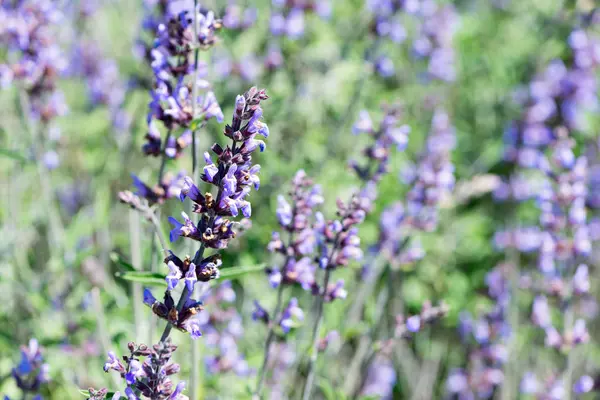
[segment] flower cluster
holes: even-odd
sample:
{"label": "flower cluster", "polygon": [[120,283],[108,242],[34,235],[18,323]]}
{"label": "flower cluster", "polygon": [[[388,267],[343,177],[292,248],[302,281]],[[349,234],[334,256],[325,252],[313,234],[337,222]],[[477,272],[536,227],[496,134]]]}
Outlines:
{"label": "flower cluster", "polygon": [[144,0],[143,3],[144,16],[141,25],[142,31],[135,43],[133,51],[138,58],[143,59],[149,62],[152,60],[151,53],[155,36],[159,26],[167,21],[170,14],[169,4],[169,0]]}
{"label": "flower cluster", "polygon": [[207,346],[217,352],[205,357],[206,368],[210,374],[220,374],[232,372],[239,376],[246,376],[253,373],[238,346],[238,342],[244,334],[242,320],[235,307],[236,294],[230,281],[223,281],[217,288],[208,290],[203,297],[205,304],[206,312],[201,314],[199,323]]}
{"label": "flower cluster", "polygon": [[[189,129],[192,121],[198,119],[205,121],[214,118],[221,123],[223,115],[213,92],[209,90],[210,84],[201,77],[206,76],[206,65],[200,63],[196,66],[193,58],[194,46],[207,49],[216,42],[216,32],[221,26],[221,22],[215,18],[212,12],[203,13],[198,10],[190,11],[184,10],[158,25],[154,47],[151,51],[151,64],[154,74],[154,84],[151,93],[152,99],[149,105],[148,122],[148,131],[143,149],[147,155],[160,156],[164,155],[170,158],[177,157],[185,147],[191,144],[192,135]],[[169,133],[163,144],[160,132],[154,122],[161,121]],[[178,139],[171,135],[174,129],[183,129]],[[204,93],[195,98],[195,88],[204,89]],[[196,19],[198,24],[196,38],[193,24]],[[193,74],[195,68],[199,73]],[[193,82],[188,82],[191,76]],[[193,17],[192,12],[198,14]]]}
{"label": "flower cluster", "polygon": [[[383,106],[384,115],[380,122],[378,127],[376,128],[368,112],[364,110],[360,112],[358,120],[353,126],[353,134],[366,134],[370,136],[370,144],[362,151],[367,161],[364,166],[360,166],[355,160],[350,163],[360,179],[366,182],[370,182],[377,183],[388,170],[389,158],[392,147],[396,147],[397,151],[404,151],[408,143],[408,135],[410,131],[410,127],[404,124],[400,124],[401,110],[399,106]],[[368,191],[373,189],[367,186]]]}
{"label": "flower cluster", "polygon": [[331,12],[331,3],[327,0],[320,1],[306,0],[273,0],[272,2],[274,11],[271,16],[270,21],[270,27],[271,33],[275,36],[286,36],[291,39],[298,39],[304,36],[305,32],[305,13],[313,11],[323,18],[328,18]]}
{"label": "flower cluster", "polygon": [[233,2],[229,2],[225,9],[222,20],[224,27],[229,30],[239,30],[241,31],[246,30],[251,27],[256,23],[258,15],[258,10],[254,7],[248,7],[243,10],[242,6]]}
{"label": "flower cluster", "polygon": [[393,265],[404,265],[411,264],[422,258],[425,254],[418,241],[411,239],[414,230],[423,231],[433,231],[437,226],[440,200],[454,188],[454,168],[450,160],[451,152],[455,144],[455,133],[445,112],[438,110],[434,115],[430,134],[427,140],[426,147],[416,167],[410,167],[403,173],[405,182],[412,185],[407,197],[407,203],[397,202],[389,206],[382,212],[380,220],[380,232],[378,242],[370,249],[371,253],[381,254]]}
{"label": "flower cluster", "polygon": [[508,278],[515,266],[505,263],[497,266],[486,275],[486,283],[488,290],[488,296],[493,302],[491,310],[480,316],[474,321],[470,313],[465,311],[460,314],[459,330],[463,344],[470,349],[467,369],[458,369],[453,371],[447,379],[447,391],[462,398],[475,396],[479,398],[491,398],[494,390],[502,384],[504,380],[503,367],[508,358],[507,342],[511,333],[507,318],[511,294]]}
{"label": "flower cluster", "polygon": [[172,296],[170,290],[165,291],[164,297],[162,302],[157,300],[152,294],[150,290],[144,289],[144,304],[150,307],[155,315],[167,321],[173,326],[181,331],[189,333],[194,340],[202,336],[200,329],[200,312],[203,308],[201,302],[188,297],[179,311]]}
{"label": "flower cluster", "polygon": [[[373,0],[368,2],[368,7],[374,15],[373,31],[379,38],[388,38],[396,44],[403,43],[408,36],[406,23],[416,24],[416,30],[417,34],[412,43],[412,54],[419,59],[426,59],[428,63],[427,74],[431,78],[449,82],[456,80],[455,54],[452,45],[453,38],[458,24],[458,14],[452,5],[438,5],[435,0],[420,1],[416,0],[403,1]],[[385,55],[377,58],[375,66],[378,73],[385,78],[395,75],[395,67],[391,58]],[[402,18],[407,16],[405,24]]]}
{"label": "flower cluster", "polygon": [[185,172],[181,171],[177,175],[173,176],[172,174],[167,172],[163,176],[160,184],[150,187],[136,176],[132,174],[133,183],[136,190],[135,195],[139,198],[145,199],[150,205],[157,204],[162,204],[167,200],[173,198],[179,198],[182,189],[184,185],[184,180],[186,176]]}
{"label": "flower cluster", "polygon": [[449,308],[444,302],[435,307],[427,300],[423,305],[420,313],[405,318],[402,314],[396,317],[396,326],[394,334],[394,338],[401,338],[418,332],[429,324],[433,324],[448,314]]}
{"label": "flower cluster", "polygon": [[[536,399],[540,400],[551,399],[559,399],[564,398],[566,390],[563,379],[557,374],[552,374],[548,376],[542,381],[532,372],[526,372],[520,384],[520,390],[522,394],[532,396]],[[593,378],[587,375],[584,375],[575,381],[571,389],[573,394],[581,395],[599,389]]]}
{"label": "flower cluster", "polygon": [[[523,119],[509,126],[505,133],[505,159],[526,168],[546,168],[545,150],[560,138],[565,128],[569,130],[582,130],[589,129],[589,114],[598,109],[595,71],[600,64],[596,53],[592,50],[600,47],[600,42],[582,30],[574,30],[568,39],[574,54],[575,64],[568,68],[562,60],[553,60],[543,72],[537,75],[529,85]],[[561,162],[567,162],[569,144],[564,142],[558,149],[557,156],[561,158]]]}
{"label": "flower cluster", "polygon": [[181,394],[186,384],[180,381],[174,388],[170,376],[179,372],[181,366],[171,362],[172,353],[178,348],[167,341],[156,344],[150,348],[144,344],[128,343],[129,355],[125,356],[121,360],[112,352],[108,352],[108,359],[104,365],[104,372],[115,371],[126,381],[127,388],[123,391],[128,400],[139,400],[139,394],[149,399],[166,400],[188,400],[188,396]]}
{"label": "flower cluster", "polygon": [[[266,268],[271,286],[275,288],[282,284],[287,285],[298,284],[306,290],[311,290],[315,281],[315,264],[311,258],[316,248],[316,237],[313,225],[315,208],[321,205],[324,201],[320,185],[315,185],[302,169],[296,173],[292,181],[292,188],[289,194],[291,205],[282,194],[277,197],[277,217],[279,224],[284,232],[284,239],[281,232],[274,232],[271,241],[267,247],[269,251],[281,254],[286,257],[281,268],[273,267]],[[283,242],[287,239],[287,243]]]}
{"label": "flower cluster", "polygon": [[13,3],[4,3],[0,9],[0,43],[11,52],[19,53],[16,61],[10,64],[0,64],[0,80],[3,86],[7,86],[13,81],[21,81],[30,99],[31,116],[46,123],[57,116],[64,115],[67,109],[62,92],[56,90],[56,81],[59,75],[64,71],[68,64],[56,40],[56,36],[53,29],[62,17],[61,13],[51,1],[24,1]]}
{"label": "flower cluster", "polygon": [[[494,240],[498,249],[515,249],[526,255],[526,261],[537,256],[537,270],[518,271],[519,287],[509,287],[505,281],[494,279],[495,292],[506,292],[506,296],[494,299],[494,308],[505,312],[493,314],[500,317],[507,312],[509,293],[522,289],[530,291],[535,295],[531,310],[532,324],[544,330],[546,348],[570,352],[574,346],[589,340],[585,317],[590,287],[588,266],[583,263],[591,254],[591,238],[588,222],[588,161],[585,155],[576,156],[576,144],[570,133],[586,128],[586,113],[597,108],[597,98],[593,68],[598,64],[590,52],[594,47],[593,40],[584,31],[576,30],[570,35],[569,42],[574,53],[573,65],[569,67],[561,60],[552,60],[543,72],[535,76],[528,89],[528,96],[523,100],[524,110],[522,119],[511,124],[505,132],[505,160],[525,169],[513,174],[510,179],[499,186],[494,194],[497,200],[512,200],[518,202],[534,199],[539,211],[539,222],[537,226],[525,226],[496,232]],[[477,322],[472,331],[481,348],[471,356],[479,367],[483,365],[494,369],[470,372],[471,377],[462,381],[455,377],[448,382],[469,382],[470,389],[488,393],[503,382],[502,364],[508,356],[505,350],[481,355],[482,340],[487,344],[496,331],[510,332],[511,328],[503,316],[501,327],[496,330]],[[521,391],[539,398],[560,398],[568,391],[582,393],[591,390],[594,385],[584,378],[571,389],[558,372],[541,385],[533,373],[527,373],[521,384]],[[552,308],[559,308],[562,321],[556,325],[558,319],[553,316]],[[495,346],[505,337],[496,335]],[[529,185],[533,178],[542,184]]]}
{"label": "flower cluster", "polygon": [[193,212],[201,215],[197,225],[183,212],[183,224],[173,218],[169,219],[174,228],[171,232],[171,241],[184,237],[201,242],[206,248],[223,249],[235,235],[234,224],[228,217],[236,217],[240,213],[248,219],[251,215],[251,204],[246,199],[252,188],[258,189],[260,185],[258,174],[261,165],[252,165],[252,153],[259,147],[261,151],[266,147],[263,141],[254,138],[258,135],[267,137],[269,133],[268,126],[261,121],[262,113],[260,102],[268,98],[265,91],[253,87],[243,95],[237,96],[232,123],[225,128],[225,135],[232,140],[232,146],[224,148],[217,144],[212,145],[212,151],[216,157],[216,164],[212,159],[209,153],[205,153],[205,165],[201,180],[217,188],[216,196],[209,192],[202,194],[190,177],[186,178],[180,197],[182,201],[188,196],[193,203]]}
{"label": "flower cluster", "polygon": [[396,373],[393,363],[389,358],[381,355],[378,355],[370,365],[366,373],[365,382],[359,394],[368,398],[392,399],[393,388],[397,380]]}
{"label": "flower cluster", "polygon": [[[352,261],[362,259],[363,255],[358,234],[358,225],[364,221],[366,214],[365,203],[360,196],[354,196],[347,205],[338,199],[337,205],[338,209],[337,213],[338,219],[325,221],[322,217],[316,222],[315,229],[317,236],[317,263],[320,268],[328,271],[326,275],[338,268],[346,266]],[[342,278],[333,284],[326,278],[321,288],[316,282],[312,290],[314,294],[323,296],[324,301],[331,302],[337,299],[344,299],[347,295]]]}
{"label": "flower cluster", "polygon": [[[252,83],[257,81],[262,75],[264,71],[260,61],[258,57],[251,53],[240,57],[233,53],[231,53],[224,49],[219,49],[222,51],[216,52],[214,63],[217,77],[220,81],[225,81],[233,76],[239,77],[243,82]],[[265,59],[264,64],[267,65],[267,60]]]}
{"label": "flower cluster", "polygon": [[32,394],[38,391],[43,384],[49,382],[49,365],[44,363],[40,346],[36,339],[30,339],[28,346],[21,346],[21,359],[18,365],[12,369],[11,373],[15,381],[18,388],[25,394]]}
{"label": "flower cluster", "polygon": [[291,298],[287,305],[283,310],[276,321],[271,321],[271,317],[268,311],[261,306],[258,301],[254,301],[255,307],[252,316],[255,321],[260,321],[268,325],[275,322],[276,324],[284,335],[290,332],[291,329],[299,326],[304,319],[304,311],[299,307],[297,298]]}
{"label": "flower cluster", "polygon": [[[49,142],[56,142],[60,137],[59,127],[50,125],[52,120],[69,112],[63,94],[57,87],[57,78],[66,70],[68,63],[56,38],[56,25],[64,16],[51,0],[35,1],[3,2],[0,8],[0,45],[8,51],[6,63],[0,62],[0,87],[6,87],[15,82],[26,92],[26,101],[20,101],[28,118],[42,122],[44,130],[47,130]],[[50,170],[58,167],[60,160],[55,150],[48,150],[41,156],[44,165]]]}
{"label": "flower cluster", "polygon": [[117,133],[123,133],[128,131],[131,121],[131,117],[124,109],[125,94],[127,89],[126,84],[122,78],[116,60],[104,57],[101,50],[96,42],[84,39],[82,39],[75,46],[72,53],[69,71],[69,75],[81,78],[85,81],[87,88],[89,100],[92,106],[103,105],[107,106],[112,124]]}
{"label": "flower cluster", "polygon": [[407,212],[411,225],[418,229],[425,231],[431,231],[437,228],[440,199],[454,188],[455,179],[454,174],[454,167],[451,160],[451,152],[456,144],[456,138],[455,129],[452,125],[449,116],[445,111],[438,109],[433,116],[431,130],[427,139],[426,148],[420,159],[412,177],[408,177],[408,183],[413,185],[407,196]]}

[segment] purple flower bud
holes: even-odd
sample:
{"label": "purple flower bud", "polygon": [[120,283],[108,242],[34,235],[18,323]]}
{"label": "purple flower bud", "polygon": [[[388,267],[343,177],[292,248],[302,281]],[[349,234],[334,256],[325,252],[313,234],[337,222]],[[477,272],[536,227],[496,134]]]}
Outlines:
{"label": "purple flower bud", "polygon": [[415,333],[419,331],[421,327],[421,319],[419,315],[415,315],[410,317],[406,320],[406,326],[409,332]]}
{"label": "purple flower bud", "polygon": [[573,289],[575,293],[579,295],[584,294],[589,292],[590,288],[589,274],[588,270],[588,266],[584,264],[580,264],[577,268],[572,280]]}
{"label": "purple flower bud", "polygon": [[179,395],[181,395],[185,387],[185,382],[179,382],[176,387],[172,394],[169,396],[169,400],[179,400],[183,398]]}
{"label": "purple flower bud", "polygon": [[157,300],[156,299],[148,288],[145,288],[143,294],[143,303],[151,307],[155,304]]}
{"label": "purple flower bud", "polygon": [[266,324],[268,324],[270,318],[268,312],[260,305],[258,301],[255,300],[254,303],[255,309],[252,314],[252,316],[253,320],[257,321],[261,321],[265,323]]}
{"label": "purple flower bud", "polygon": [[205,152],[204,155],[206,165],[204,168],[204,173],[208,182],[213,182],[214,176],[218,173],[218,169],[213,163],[208,152]]}
{"label": "purple flower bud", "polygon": [[573,391],[577,394],[582,394],[591,392],[594,387],[594,379],[587,375],[584,375],[577,380],[573,386]]}

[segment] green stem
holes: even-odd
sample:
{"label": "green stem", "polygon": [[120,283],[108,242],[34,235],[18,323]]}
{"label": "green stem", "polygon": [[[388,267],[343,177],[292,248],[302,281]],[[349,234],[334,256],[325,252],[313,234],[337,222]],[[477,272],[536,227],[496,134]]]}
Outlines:
{"label": "green stem", "polygon": [[256,387],[255,394],[259,399],[261,394],[264,381],[266,375],[267,367],[270,356],[270,349],[275,336],[274,323],[278,320],[278,316],[280,312],[282,304],[283,294],[284,285],[280,282],[277,294],[277,299],[275,307],[273,314],[273,319],[269,322],[268,329],[267,337],[264,348],[264,353],[263,360],[258,377],[257,385]]}
{"label": "green stem", "polygon": [[315,377],[315,366],[318,356],[318,344],[319,332],[322,326],[323,318],[324,299],[330,279],[331,269],[327,268],[324,276],[323,285],[323,291],[317,299],[317,312],[313,328],[311,342],[310,358],[308,366],[308,373],[303,392],[302,399],[306,400],[310,399]]}
{"label": "green stem", "polygon": [[[135,270],[142,271],[142,248],[140,215],[133,209],[129,211],[130,248],[132,265]],[[134,297],[133,308],[135,327],[135,336],[137,343],[144,339],[142,336],[145,330],[143,314],[143,311],[140,300],[142,297],[142,288],[139,283],[133,282],[132,285],[133,299]]]}
{"label": "green stem", "polygon": [[519,378],[517,369],[519,364],[518,353],[516,350],[517,344],[519,317],[519,305],[518,301],[519,279],[519,269],[520,259],[518,250],[514,249],[508,252],[508,259],[512,269],[509,272],[509,278],[510,290],[512,291],[508,310],[508,315],[511,333],[507,346],[507,350],[508,358],[504,366],[503,371],[505,379],[501,389],[500,400],[509,400],[514,398],[513,393],[516,393],[516,387]]}

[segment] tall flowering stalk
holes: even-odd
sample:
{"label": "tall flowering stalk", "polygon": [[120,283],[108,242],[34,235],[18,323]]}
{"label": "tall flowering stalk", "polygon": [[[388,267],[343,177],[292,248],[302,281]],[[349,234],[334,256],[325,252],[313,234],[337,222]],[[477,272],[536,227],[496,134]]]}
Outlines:
{"label": "tall flowering stalk", "polygon": [[[245,218],[251,217],[251,204],[246,198],[252,187],[257,190],[261,184],[258,175],[261,166],[252,164],[252,154],[257,148],[264,151],[265,145],[256,135],[269,136],[268,126],[261,121],[262,113],[260,103],[268,98],[265,91],[252,88],[243,95],[237,96],[231,125],[226,126],[224,133],[232,142],[224,148],[216,143],[204,155],[205,165],[201,174],[196,172],[198,168],[195,135],[197,128],[212,118],[222,121],[223,115],[208,82],[202,79],[206,68],[199,60],[199,50],[209,48],[216,40],[215,33],[222,24],[209,12],[203,12],[195,2],[192,15],[185,9],[157,24],[157,37],[150,54],[155,78],[148,117],[149,130],[143,150],[148,155],[161,157],[158,186],[150,187],[134,176],[137,193],[123,192],[120,196],[123,201],[146,213],[160,232],[160,224],[150,206],[164,202],[168,198],[176,196],[183,202],[187,196],[191,201],[191,213],[197,214],[198,222],[194,221],[183,211],[183,223],[172,217],[168,219],[174,227],[169,234],[172,242],[181,237],[191,239],[190,243],[199,242],[199,247],[194,256],[181,259],[170,251],[164,261],[170,271],[166,278],[167,288],[161,300],[156,299],[148,288],[144,293],[144,301],[158,317],[167,321],[159,343],[155,347],[160,359],[169,359],[159,355],[164,350],[170,353],[176,349],[170,343],[169,335],[173,327],[188,333],[195,339],[202,335],[201,328],[213,329],[202,311],[202,302],[191,298],[196,283],[219,278],[219,268],[222,263],[218,252],[205,258],[206,249],[224,249],[235,236],[237,222],[231,220],[241,213]],[[167,159],[179,157],[184,148],[192,144],[192,173],[195,178],[182,176],[175,180],[164,173]],[[146,371],[139,371],[127,380],[131,365],[121,366],[109,360],[106,370],[116,369],[126,378],[129,390],[135,396],[142,394],[148,397],[148,393],[141,391],[149,379],[155,379]],[[164,395],[171,399],[181,399],[182,384],[172,391],[170,383],[166,382]],[[216,189],[202,194],[195,182],[203,181]],[[183,292],[177,302],[172,298],[171,291],[184,282]],[[223,350],[222,363],[230,362],[233,353],[231,347]],[[167,131],[167,137],[163,140],[157,126],[158,121]],[[153,371],[163,371],[167,366],[157,364]],[[192,381],[192,396],[196,383]]]}
{"label": "tall flowering stalk", "polygon": [[[419,242],[413,239],[415,233],[421,231],[429,232],[436,229],[438,222],[439,205],[442,198],[452,191],[454,184],[454,169],[451,159],[451,153],[455,145],[455,129],[451,124],[448,114],[439,107],[434,113],[430,132],[421,155],[415,165],[403,172],[405,183],[412,185],[404,202],[396,202],[385,209],[381,214],[378,241],[369,248],[369,259],[363,267],[362,274],[364,279],[360,285],[349,312],[348,325],[357,324],[363,316],[363,307],[381,276],[396,270],[405,265],[411,265],[426,255]],[[362,388],[360,377],[367,377],[370,361],[382,363],[385,352],[383,347],[379,358],[375,359],[376,353],[369,350],[372,341],[376,341],[376,334],[385,320],[383,312],[394,297],[391,288],[382,289],[377,301],[378,314],[373,319],[379,323],[370,329],[368,335],[363,336],[359,342],[345,377],[344,390],[348,393],[355,393]],[[414,324],[418,317],[407,318],[408,332],[415,333],[421,329]],[[439,318],[445,313],[446,307],[441,305],[440,311]],[[390,340],[404,337],[390,334]],[[391,276],[385,277],[390,283]],[[433,322],[438,318],[432,318],[429,322]],[[397,318],[404,318],[400,314]]]}
{"label": "tall flowering stalk", "polygon": [[[440,5],[435,0],[413,1],[403,1],[373,0],[367,2],[368,9],[374,14],[373,30],[377,37],[391,40],[395,45],[402,44],[408,38],[410,29],[407,25],[415,25],[416,34],[412,41],[411,52],[413,57],[427,61],[427,78],[448,82],[454,81],[456,77],[455,57],[452,42],[457,26],[457,13],[452,5]],[[375,59],[375,70],[382,78],[389,78],[396,75],[396,67],[391,58],[382,54]]]}
{"label": "tall flowering stalk", "polygon": [[[224,133],[232,142],[224,148],[216,143],[210,148],[216,159],[214,163],[208,151],[205,155],[205,165],[200,176],[203,181],[213,187],[216,193],[209,191],[203,194],[190,177],[186,177],[180,195],[181,202],[187,197],[192,201],[192,211],[199,216],[199,223],[194,223],[186,213],[182,213],[183,223],[172,217],[168,219],[174,227],[170,234],[171,242],[183,237],[199,243],[199,248],[193,258],[186,257],[182,260],[171,252],[164,260],[170,271],[166,278],[167,288],[161,301],[157,300],[147,288],[144,293],[144,303],[150,307],[155,315],[168,322],[161,337],[158,349],[169,348],[171,353],[176,348],[171,348],[169,336],[173,327],[190,334],[193,340],[202,336],[201,328],[207,323],[202,314],[202,302],[190,298],[197,281],[206,282],[219,277],[219,268],[222,264],[219,253],[204,257],[205,249],[225,249],[236,234],[235,227],[237,223],[230,219],[242,214],[246,218],[251,217],[251,204],[245,199],[253,187],[256,191],[260,185],[258,174],[261,166],[252,164],[252,154],[258,148],[265,149],[264,141],[255,139],[257,135],[268,136],[268,126],[261,121],[262,113],[260,103],[268,98],[265,91],[252,87],[247,93],[237,96],[231,125],[226,126]],[[129,383],[128,389],[135,392],[134,387],[150,377],[143,370]],[[131,369],[131,365],[125,367],[109,360],[107,371],[112,368],[124,375]],[[180,282],[184,284],[183,293],[176,304],[170,293]],[[182,389],[178,385],[177,389],[169,394],[174,399],[184,398],[178,396]],[[158,365],[159,371],[167,367]]]}
{"label": "tall flowering stalk", "polygon": [[259,374],[255,393],[257,397],[261,395],[272,351],[272,345],[278,330],[281,335],[287,334],[294,325],[294,318],[304,317],[302,311],[298,306],[296,301],[291,301],[282,313],[284,289],[290,286],[299,285],[306,290],[312,290],[315,285],[315,264],[311,257],[315,250],[317,242],[313,227],[314,209],[324,202],[320,186],[314,185],[311,179],[307,177],[305,171],[299,170],[292,181],[292,188],[289,194],[292,205],[288,202],[282,194],[278,196],[277,218],[281,228],[284,233],[274,232],[271,241],[267,247],[270,252],[279,253],[285,258],[280,267],[271,267],[267,269],[270,284],[273,288],[277,288],[277,299],[273,311],[269,313],[256,303],[257,310],[252,317],[263,322],[268,326],[267,336],[264,348],[263,361]]}
{"label": "tall flowering stalk", "polygon": [[375,127],[368,113],[362,112],[358,121],[354,128],[355,133],[369,134],[371,143],[363,151],[366,161],[362,164],[351,162],[351,166],[363,183],[363,188],[346,204],[338,200],[338,219],[327,221],[320,218],[315,225],[317,236],[317,265],[324,270],[323,281],[314,292],[317,296],[316,301],[316,314],[311,337],[310,358],[302,398],[310,399],[315,376],[315,366],[318,355],[319,334],[323,320],[324,303],[333,301],[337,298],[345,298],[346,292],[343,288],[343,281],[330,283],[332,272],[354,260],[360,260],[363,254],[358,235],[358,225],[363,222],[367,212],[371,211],[376,194],[376,184],[387,171],[391,149],[395,147],[400,151],[404,150],[408,141],[407,136],[410,130],[409,126],[399,124],[401,111],[398,106],[384,107],[384,116],[378,128]]}

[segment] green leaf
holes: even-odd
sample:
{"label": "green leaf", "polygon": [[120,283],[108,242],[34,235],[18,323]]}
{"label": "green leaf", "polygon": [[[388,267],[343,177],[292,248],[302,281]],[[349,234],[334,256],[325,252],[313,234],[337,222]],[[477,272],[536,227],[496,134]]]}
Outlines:
{"label": "green leaf", "polygon": [[233,267],[220,269],[220,278],[227,279],[235,279],[239,278],[244,275],[255,272],[264,271],[265,267],[265,264],[257,264],[259,265],[245,266]]}
{"label": "green leaf", "polygon": [[118,272],[114,275],[121,279],[133,282],[141,283],[145,285],[154,286],[165,286],[166,284],[165,277],[167,276],[164,274],[155,272],[133,271],[129,271],[127,272]]}
{"label": "green leaf", "polygon": [[[156,286],[163,286],[167,283],[165,281],[166,274],[156,272],[136,271],[131,265],[120,258],[116,253],[111,253],[111,259],[123,267],[125,271],[116,273],[115,276],[121,279],[133,282],[141,283],[145,285]],[[264,270],[264,264],[259,264],[259,265],[225,268],[220,270],[220,278],[225,279],[236,279],[246,274]]]}
{"label": "green leaf", "polygon": [[325,380],[322,380],[318,385],[322,393],[326,400],[335,400],[337,399],[334,388],[333,387],[330,383]]}
{"label": "green leaf", "polygon": [[190,126],[190,128],[192,132],[195,131],[201,127],[205,124],[205,119],[203,113],[201,116],[191,121]]}
{"label": "green leaf", "polygon": [[13,150],[5,149],[0,149],[0,155],[25,163],[29,161],[27,158],[18,152]]}
{"label": "green leaf", "polygon": [[124,272],[137,272],[137,271],[133,266],[133,265],[124,260],[118,253],[114,252],[110,253],[110,260],[117,264],[125,270]]}

